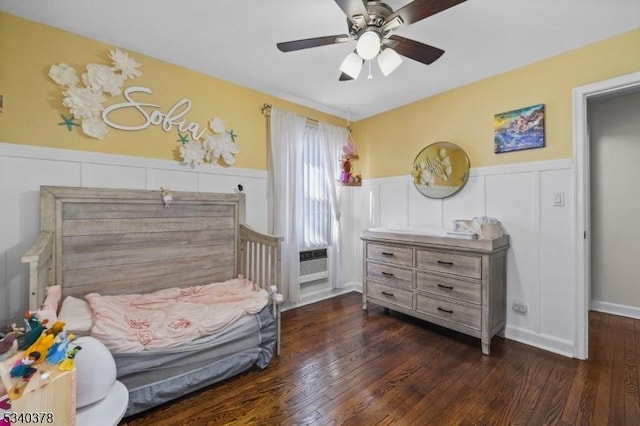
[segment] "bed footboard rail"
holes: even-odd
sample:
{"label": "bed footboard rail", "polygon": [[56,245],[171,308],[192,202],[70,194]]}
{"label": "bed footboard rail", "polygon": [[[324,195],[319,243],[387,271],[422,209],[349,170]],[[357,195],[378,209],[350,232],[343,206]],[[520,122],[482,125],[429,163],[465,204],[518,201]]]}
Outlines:
{"label": "bed footboard rail", "polygon": [[[277,290],[280,284],[281,246],[282,237],[261,233],[244,224],[239,224],[239,253],[238,272],[253,282],[258,284],[270,293],[271,297],[272,309],[273,314],[276,320],[277,333],[276,350],[276,354],[280,354],[280,310],[279,305],[282,300]],[[275,286],[275,292],[269,288]]]}
{"label": "bed footboard rail", "polygon": [[261,233],[243,224],[239,225],[239,273],[265,289],[272,285],[278,286],[280,279],[281,243],[282,237],[275,236]]}
{"label": "bed footboard rail", "polygon": [[29,310],[38,310],[46,295],[46,288],[54,284],[55,275],[54,260],[54,249],[53,232],[45,231],[41,231],[34,243],[21,258],[21,262],[29,265]]}

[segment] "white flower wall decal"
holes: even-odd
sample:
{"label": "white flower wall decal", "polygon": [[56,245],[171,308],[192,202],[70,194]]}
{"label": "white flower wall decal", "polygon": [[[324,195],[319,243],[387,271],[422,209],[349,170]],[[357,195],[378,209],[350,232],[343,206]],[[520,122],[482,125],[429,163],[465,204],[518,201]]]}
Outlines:
{"label": "white flower wall decal", "polygon": [[141,65],[132,58],[125,53],[118,49],[116,49],[110,52],[110,57],[112,60],[115,68],[120,71],[125,79],[132,79],[140,76],[143,74],[138,69]]}
{"label": "white flower wall decal", "polygon": [[[179,152],[183,164],[194,168],[203,163],[225,163],[230,166],[235,163],[235,155],[241,150],[235,142],[236,135],[232,130],[228,131],[224,121],[216,116],[208,121],[208,129],[201,130],[197,123],[187,121],[183,117],[191,107],[191,101],[184,98],[166,112],[159,110],[159,106],[152,103],[138,103],[131,95],[137,93],[152,94],[151,89],[138,86],[122,88],[126,81],[141,76],[140,64],[123,51],[117,48],[110,51],[109,57],[113,63],[109,65],[92,63],[87,65],[85,71],[79,76],[74,68],[64,63],[51,66],[48,75],[56,83],[64,88],[62,105],[70,111],[71,117],[62,116],[64,121],[58,125],[66,125],[70,132],[74,126],[80,127],[83,133],[93,138],[102,140],[108,132],[109,127],[121,130],[141,130],[151,125],[161,125],[164,131],[168,132],[175,127],[178,131],[180,145]],[[146,121],[144,125],[128,126],[115,123],[108,118],[109,113],[120,108],[131,108],[141,114]],[[127,101],[104,106],[108,98],[123,96]],[[81,125],[76,124],[73,120],[81,120]]]}
{"label": "white flower wall decal", "polygon": [[[137,68],[141,65],[120,50],[116,49],[110,52],[111,66],[100,64],[87,64],[85,73],[79,78],[75,69],[66,64],[51,65],[48,76],[56,83],[66,88],[63,93],[63,106],[67,107],[74,118],[82,121],[81,130],[87,135],[101,140],[107,134],[107,127],[100,117],[104,109],[105,93],[111,96],[117,96],[121,94],[125,80],[140,76],[141,72]],[[81,81],[84,87],[78,85]]]}
{"label": "white flower wall decal", "polygon": [[96,93],[87,88],[74,87],[69,88],[63,92],[64,97],[63,101],[63,105],[69,108],[70,111],[73,116],[78,119],[86,119],[98,117],[103,109],[104,98],[101,92]]}
{"label": "white flower wall decal", "polygon": [[88,64],[86,73],[82,74],[82,82],[94,93],[106,92],[112,96],[120,95],[122,91],[121,89],[125,80],[124,76],[116,73],[116,69],[105,65],[97,64]]}
{"label": "white flower wall decal", "polygon": [[65,64],[61,64],[57,65],[53,65],[50,67],[49,76],[51,78],[58,84],[64,86],[75,86],[79,81],[76,71],[71,67]]}
{"label": "white flower wall decal", "polygon": [[235,154],[239,153],[240,149],[233,139],[237,136],[232,131],[227,131],[224,121],[217,117],[215,117],[209,121],[209,128],[213,133],[203,135],[202,142],[198,141],[190,140],[180,135],[182,145],[179,150],[184,165],[188,165],[193,168],[198,165],[204,162],[213,163],[218,163],[220,159],[229,166],[235,163]]}
{"label": "white flower wall decal", "polygon": [[91,135],[101,140],[106,134],[108,130],[106,124],[100,118],[96,117],[89,118],[83,119],[81,127],[84,133],[88,135]]}
{"label": "white flower wall decal", "polygon": [[183,160],[182,163],[191,167],[194,168],[202,163],[205,159],[206,152],[202,144],[192,139],[192,140],[182,144],[179,149],[180,154]]}
{"label": "white flower wall decal", "polygon": [[209,128],[215,133],[221,133],[225,132],[226,128],[225,124],[223,120],[217,117],[215,117],[209,121]]}

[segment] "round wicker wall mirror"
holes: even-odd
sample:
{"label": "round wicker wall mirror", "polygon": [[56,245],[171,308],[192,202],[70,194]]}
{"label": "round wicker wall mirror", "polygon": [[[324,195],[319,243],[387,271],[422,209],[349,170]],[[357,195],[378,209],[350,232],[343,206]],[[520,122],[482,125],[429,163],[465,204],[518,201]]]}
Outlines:
{"label": "round wicker wall mirror", "polygon": [[456,144],[449,142],[436,142],[424,148],[415,158],[411,174],[415,186],[420,193],[430,198],[440,199],[450,197],[462,189],[468,180],[470,167],[469,159],[465,151]]}

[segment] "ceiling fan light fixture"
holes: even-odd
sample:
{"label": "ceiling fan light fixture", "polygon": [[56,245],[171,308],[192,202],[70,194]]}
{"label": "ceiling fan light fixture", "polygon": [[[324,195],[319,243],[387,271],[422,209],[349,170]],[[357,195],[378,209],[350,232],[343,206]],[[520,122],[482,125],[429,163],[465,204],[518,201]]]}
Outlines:
{"label": "ceiling fan light fixture", "polygon": [[381,44],[381,38],[379,34],[375,31],[369,30],[361,34],[357,41],[356,50],[358,54],[361,58],[365,60],[369,60],[375,57],[379,53]]}
{"label": "ceiling fan light fixture", "polygon": [[353,52],[346,57],[340,67],[340,71],[348,75],[354,79],[358,79],[357,78],[362,68],[363,62],[362,58]]}
{"label": "ceiling fan light fixture", "polygon": [[402,57],[396,52],[390,48],[385,48],[377,57],[378,64],[382,73],[386,76],[395,70],[403,61]]}

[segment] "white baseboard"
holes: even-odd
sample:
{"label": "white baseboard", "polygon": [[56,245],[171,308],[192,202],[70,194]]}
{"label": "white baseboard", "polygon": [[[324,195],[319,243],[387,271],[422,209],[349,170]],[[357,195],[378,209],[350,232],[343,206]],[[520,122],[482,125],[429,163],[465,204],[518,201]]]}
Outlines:
{"label": "white baseboard", "polygon": [[628,317],[636,319],[640,319],[640,308],[636,307],[623,305],[607,302],[602,301],[592,300],[590,305],[590,309],[596,311],[616,315]]}
{"label": "white baseboard", "polygon": [[533,333],[527,330],[507,326],[505,330],[505,337],[512,340],[531,346],[532,346],[568,357],[576,357],[575,352],[575,348],[573,342],[551,336]]}
{"label": "white baseboard", "polygon": [[347,283],[343,289],[334,289],[328,288],[323,290],[306,293],[301,293],[301,302],[285,302],[282,306],[282,311],[292,309],[314,303],[354,291],[361,292],[361,286],[358,286],[359,283]]}

